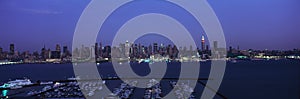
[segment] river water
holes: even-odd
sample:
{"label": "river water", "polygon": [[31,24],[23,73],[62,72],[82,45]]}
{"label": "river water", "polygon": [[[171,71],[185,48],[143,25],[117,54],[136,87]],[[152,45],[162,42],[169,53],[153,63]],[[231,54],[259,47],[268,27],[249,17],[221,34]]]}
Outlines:
{"label": "river water", "polygon": [[[226,70],[223,81],[220,87],[219,92],[223,95],[230,99],[272,99],[300,99],[300,60],[270,60],[268,61],[239,61],[235,63],[228,62],[227,65]],[[31,79],[32,82],[41,81],[64,80],[70,77],[74,77],[73,66],[72,64],[20,64],[16,65],[4,65],[0,66],[0,84],[19,78],[25,77]],[[116,75],[113,68],[111,63],[103,63],[96,67],[98,67],[100,74],[105,77],[114,76]],[[169,63],[167,67],[167,71],[164,77],[172,78],[176,78],[181,68],[180,63]],[[147,63],[143,63],[141,64],[132,64],[131,68],[132,68],[135,73],[142,76],[145,76],[151,71]],[[209,74],[210,66],[210,62],[201,62],[199,78],[207,78]],[[195,96],[200,98],[203,88],[202,84],[197,84],[194,92],[199,93]],[[134,96],[140,98],[144,95],[144,89],[136,89]],[[118,85],[122,81],[116,81],[112,84],[108,84],[112,89]],[[167,86],[167,81],[162,81],[165,90],[170,90],[171,87]],[[168,94],[168,91],[163,91],[163,94]],[[215,98],[221,98],[216,96]]]}

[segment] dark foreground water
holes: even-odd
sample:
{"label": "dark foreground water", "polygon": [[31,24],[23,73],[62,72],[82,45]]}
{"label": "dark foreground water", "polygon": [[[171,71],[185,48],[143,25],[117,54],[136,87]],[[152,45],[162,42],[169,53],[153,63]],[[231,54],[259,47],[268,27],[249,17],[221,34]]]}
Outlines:
{"label": "dark foreground water", "polygon": [[[300,60],[279,60],[277,61],[239,61],[236,63],[227,63],[226,72],[222,83],[220,87],[219,92],[225,96],[230,99],[300,99]],[[44,81],[57,80],[64,80],[70,77],[73,77],[74,75],[72,64],[21,64],[17,65],[6,65],[0,66],[0,85],[10,80],[9,79],[13,80],[17,78],[24,78],[22,77],[30,78],[34,82],[38,80]],[[179,69],[185,67],[180,67],[180,63],[169,63],[167,71],[165,77],[177,77]],[[100,74],[104,76],[111,76],[115,75],[112,68],[111,63],[104,63],[97,67],[100,71]],[[132,67],[135,72],[139,75],[146,75],[151,70],[147,66],[147,64],[134,64]],[[200,76],[202,78],[206,78],[209,74],[210,66],[210,62],[201,63]],[[196,92],[200,93],[195,96],[200,97],[203,88],[204,87],[197,83]],[[136,90],[135,92],[136,96],[140,98],[144,94],[144,90]],[[117,85],[115,84],[111,84],[112,86],[107,87],[116,87],[121,81],[116,81]],[[215,98],[221,98],[216,96]]]}

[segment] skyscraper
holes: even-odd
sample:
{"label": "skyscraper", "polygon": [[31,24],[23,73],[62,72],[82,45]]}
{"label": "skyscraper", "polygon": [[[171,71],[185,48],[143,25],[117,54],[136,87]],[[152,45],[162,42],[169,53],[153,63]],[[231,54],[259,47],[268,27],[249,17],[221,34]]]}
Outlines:
{"label": "skyscraper", "polygon": [[50,53],[54,56],[51,58],[60,58],[61,56],[61,47],[58,43],[56,46],[56,51]]}
{"label": "skyscraper", "polygon": [[93,54],[95,54],[95,58],[98,58],[99,54],[99,49],[98,51],[99,46],[98,48],[98,43],[95,43],[95,48],[94,49],[95,53]]}
{"label": "skyscraper", "polygon": [[125,49],[124,54],[125,52],[125,57],[128,58],[130,54],[130,47],[131,45],[128,40],[127,40],[125,44]]}
{"label": "skyscraper", "polygon": [[57,52],[61,52],[61,48],[59,44],[56,45],[56,50]]}
{"label": "skyscraper", "polygon": [[122,58],[126,58],[125,55],[126,51],[125,53],[126,46],[125,48],[126,44],[124,43],[125,44],[121,43],[119,45],[120,54]]}
{"label": "skyscraper", "polygon": [[148,53],[150,56],[153,52],[152,45],[150,44],[148,48]]}
{"label": "skyscraper", "polygon": [[155,55],[158,51],[158,44],[156,43],[153,44],[154,49],[153,50],[153,51]]}
{"label": "skyscraper", "polygon": [[15,49],[15,48],[14,44],[10,44],[10,55],[14,55]]}
{"label": "skyscraper", "polygon": [[218,49],[218,42],[217,41],[213,41],[213,49],[216,50]]}
{"label": "skyscraper", "polygon": [[64,55],[68,55],[69,54],[68,47],[67,46],[63,46],[63,53]]}
{"label": "skyscraper", "polygon": [[101,59],[103,56],[102,57],[103,53],[102,43],[100,41],[99,48],[99,55],[98,55]]}
{"label": "skyscraper", "polygon": [[46,53],[46,49],[45,44],[44,46],[41,50],[41,57],[44,59],[48,58],[47,57]]}
{"label": "skyscraper", "polygon": [[206,51],[209,51],[209,47],[210,46],[206,45]]}
{"label": "skyscraper", "polygon": [[205,40],[204,36],[202,36],[201,43],[201,50],[204,51],[205,49]]}

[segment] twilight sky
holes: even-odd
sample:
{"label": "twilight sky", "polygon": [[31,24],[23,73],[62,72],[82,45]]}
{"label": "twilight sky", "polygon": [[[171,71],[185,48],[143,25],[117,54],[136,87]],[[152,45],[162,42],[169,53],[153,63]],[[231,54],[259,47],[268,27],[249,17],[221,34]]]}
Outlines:
{"label": "twilight sky", "polygon": [[[298,0],[208,0],[218,17],[223,28],[227,45],[235,47],[239,45],[243,49],[247,49],[251,48],[256,49],[287,49],[300,48],[300,1]],[[68,45],[71,49],[72,39],[76,24],[82,12],[90,0],[0,0],[0,45],[4,50],[8,50],[10,43],[14,43],[16,47],[16,50],[23,51],[27,50],[32,51],[39,51],[45,45],[49,48],[54,49],[55,44]],[[109,33],[101,35],[98,40],[105,43],[103,44],[108,44],[110,40],[106,40],[106,37],[111,36]],[[148,40],[161,40],[162,38],[156,35],[145,39]],[[201,38],[201,33],[191,33],[193,34],[200,35],[196,41],[199,42]],[[173,14],[176,13],[176,9],[167,13]],[[118,18],[122,18],[125,16],[115,17]],[[200,27],[192,27],[196,29]],[[147,5],[139,5],[142,6],[149,6]]]}

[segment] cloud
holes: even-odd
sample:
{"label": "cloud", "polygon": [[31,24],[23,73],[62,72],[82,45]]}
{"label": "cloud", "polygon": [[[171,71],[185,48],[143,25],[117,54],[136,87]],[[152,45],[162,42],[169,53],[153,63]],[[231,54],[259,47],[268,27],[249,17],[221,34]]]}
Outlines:
{"label": "cloud", "polygon": [[58,14],[62,14],[62,12],[58,11],[47,10],[33,9],[27,9],[23,8],[22,10],[28,12],[40,14],[56,14],[54,15]]}

